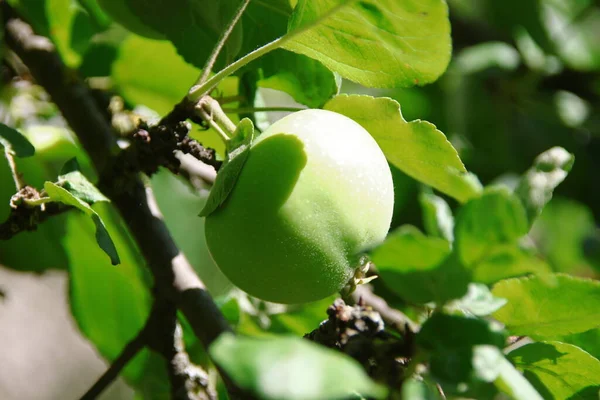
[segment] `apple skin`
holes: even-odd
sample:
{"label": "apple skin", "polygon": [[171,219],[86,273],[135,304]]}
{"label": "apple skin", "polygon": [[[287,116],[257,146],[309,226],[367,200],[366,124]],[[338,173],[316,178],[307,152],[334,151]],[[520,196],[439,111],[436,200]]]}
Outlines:
{"label": "apple skin", "polygon": [[272,125],[253,142],[248,158],[233,189],[223,205],[206,218],[205,231],[209,250],[217,265],[234,284],[251,295],[267,301],[290,304],[315,301],[334,294],[347,284],[357,266],[360,253],[381,243],[387,234],[392,218],[394,198],[392,176],[384,155],[371,135],[356,122],[340,114],[324,110],[309,109],[290,114]]}

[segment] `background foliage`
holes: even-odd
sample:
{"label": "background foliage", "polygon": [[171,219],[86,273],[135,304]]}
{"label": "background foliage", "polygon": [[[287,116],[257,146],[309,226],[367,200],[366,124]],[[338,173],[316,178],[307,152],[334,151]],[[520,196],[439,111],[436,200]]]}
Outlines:
{"label": "background foliage", "polygon": [[[348,357],[297,339],[319,327],[333,298],[310,304],[285,307],[255,300],[233,288],[210,259],[203,235],[203,219],[194,217],[205,205],[210,185],[192,186],[163,169],[149,180],[169,230],[237,332],[253,338],[222,337],[209,353],[239,385],[268,398],[339,398],[358,392],[366,396],[417,399],[449,397],[493,398],[500,393],[516,399],[596,399],[600,390],[600,282],[600,234],[596,225],[600,215],[600,191],[595,173],[600,166],[600,13],[599,2],[562,0],[493,1],[449,0],[448,5],[438,0],[421,1],[419,15],[412,0],[385,0],[377,3],[393,17],[383,18],[371,2],[354,2],[328,23],[297,35],[220,82],[213,94],[234,122],[248,115],[261,130],[281,114],[247,111],[258,106],[321,107],[352,117],[372,134],[388,158],[395,181],[395,210],[388,240],[369,254],[381,278],[371,282],[373,291],[420,326],[403,385],[392,385],[371,373],[376,383]],[[78,205],[85,213],[71,212],[50,218],[34,230],[0,242],[0,264],[13,270],[41,273],[51,269],[68,270],[70,308],[79,330],[111,362],[144,325],[152,303],[152,279],[134,242],[113,206],[93,191],[83,204],[54,183],[64,177],[63,164],[76,157],[81,173],[93,183],[97,178],[89,160],[44,89],[34,83],[14,54],[4,48],[0,97],[0,121],[22,133],[35,148],[35,154],[6,128],[0,135],[16,151],[18,169],[27,184],[47,191],[54,200]],[[107,0],[8,0],[41,35],[50,37],[67,66],[85,79],[112,115],[112,125],[125,134],[138,117],[154,123],[178,104],[194,82],[239,1],[183,2],[127,0],[119,7]],[[216,72],[263,44],[315,21],[339,1],[261,1],[252,1],[216,62]],[[164,398],[169,391],[164,364],[156,355],[145,350],[122,372],[128,382],[142,398]],[[0,164],[0,221],[8,218],[10,197],[16,192],[8,164]],[[224,158],[226,150],[215,131],[193,124],[192,136]],[[184,322],[185,341],[192,360],[214,370],[203,348]],[[508,336],[527,337],[520,347],[506,349]],[[100,249],[94,237],[105,230],[109,236]],[[346,386],[335,386],[341,370]],[[428,366],[424,373],[413,366],[421,363]],[[285,361],[287,374],[275,367]],[[329,366],[310,370],[305,364]],[[397,52],[405,58],[389,62]]]}

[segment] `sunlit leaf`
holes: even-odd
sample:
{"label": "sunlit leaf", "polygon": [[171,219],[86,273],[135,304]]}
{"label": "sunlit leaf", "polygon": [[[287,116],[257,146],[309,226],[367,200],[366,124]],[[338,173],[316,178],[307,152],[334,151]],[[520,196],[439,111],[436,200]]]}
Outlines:
{"label": "sunlit leaf", "polygon": [[385,285],[405,300],[414,303],[425,303],[433,301],[442,303],[447,300],[460,297],[466,293],[470,275],[450,254],[450,246],[448,242],[440,238],[426,236],[414,227],[406,225],[399,228],[388,236],[385,242],[371,253],[371,259],[375,264]]}
{"label": "sunlit leaf", "polygon": [[113,265],[121,263],[115,246],[106,228],[104,223],[98,214],[90,206],[90,205],[64,188],[52,182],[46,182],[44,185],[44,189],[50,198],[54,201],[63,203],[67,205],[72,206],[82,211],[92,219],[96,227],[96,232],[95,234],[96,240],[101,249],[109,256]]}
{"label": "sunlit leaf", "polygon": [[[116,221],[116,214],[108,207],[100,205],[98,209],[105,221],[121,257],[121,264],[117,267],[112,267],[100,248],[96,244],[94,238],[95,227],[86,216],[77,213],[69,215],[66,225],[66,234],[61,239],[67,251],[69,263],[69,292],[71,309],[80,330],[94,345],[102,356],[111,362],[119,355],[127,343],[135,337],[143,326],[150,309],[150,282],[145,279],[141,255],[136,250],[126,232]],[[128,380],[136,381],[143,378],[145,365],[149,356],[149,352],[144,352],[127,365],[123,373]]]}
{"label": "sunlit leaf", "polygon": [[555,271],[576,274],[586,273],[591,270],[594,260],[588,258],[588,254],[598,260],[598,251],[593,247],[588,245],[599,239],[593,213],[589,207],[573,200],[562,198],[554,198],[545,208],[532,227],[531,235],[541,252]]}
{"label": "sunlit leaf", "polygon": [[410,122],[405,121],[400,111],[400,106],[395,100],[388,98],[377,98],[361,95],[340,95],[327,102],[324,108],[347,116],[359,123],[373,136],[389,161],[408,175],[441,191],[463,202],[478,195],[481,189],[479,183],[474,181],[466,174],[466,170],[456,151],[441,131],[437,130],[435,126],[428,122],[419,120]]}
{"label": "sunlit leaf", "polygon": [[497,283],[493,288],[492,293],[496,296],[507,299],[508,303],[494,314],[494,318],[505,324],[512,334],[519,335],[525,335],[540,338],[556,338],[561,336],[585,331],[600,326],[600,282],[589,279],[578,278],[562,274],[509,279]]}
{"label": "sunlit leaf", "polygon": [[461,298],[451,303],[450,308],[458,310],[462,312],[466,315],[481,316],[485,316],[491,314],[501,308],[507,303],[506,299],[497,297],[492,294],[486,285],[481,284],[471,283],[469,285],[467,294]]}
{"label": "sunlit leaf", "polygon": [[541,342],[527,344],[509,353],[508,357],[542,395],[546,399],[572,399],[593,400],[597,399],[600,388],[600,361],[579,348],[575,346],[559,342]]}
{"label": "sunlit leaf", "polygon": [[507,394],[511,399],[518,400],[542,400],[541,396],[526,378],[507,360],[503,357],[498,363],[499,374],[495,381],[496,387],[501,391]]}
{"label": "sunlit leaf", "polygon": [[538,156],[536,159],[532,168],[525,173],[515,193],[519,196],[526,208],[530,224],[531,225],[552,197],[553,190],[565,179],[572,167],[574,162],[574,156],[561,147],[555,147]]}
{"label": "sunlit leaf", "polygon": [[236,384],[255,393],[262,399],[341,399],[358,393],[381,399],[386,391],[370,379],[356,361],[341,353],[323,347],[297,337],[287,336],[264,338],[235,337],[229,334],[223,334],[211,346],[209,351],[213,359],[228,375]]}
{"label": "sunlit leaf", "polygon": [[454,231],[454,218],[448,204],[444,199],[429,192],[422,192],[419,198],[423,213],[423,223],[428,234],[443,238],[452,243],[454,239],[453,229]]}
{"label": "sunlit leaf", "polygon": [[488,189],[480,198],[472,200],[461,208],[457,216],[455,231],[455,247],[463,263],[469,267],[476,267],[477,263],[484,261],[498,247],[505,244],[513,244],[528,231],[527,221],[524,209],[519,200],[505,188]]}
{"label": "sunlit leaf", "polygon": [[[437,79],[445,69],[449,61],[451,52],[450,31],[446,2],[440,0],[412,1],[379,0],[375,1],[299,0],[290,19],[288,31],[292,32],[317,23],[314,27],[294,37],[282,46],[287,49],[316,59],[345,78],[369,87],[395,87],[429,83]],[[316,22],[325,16],[329,16],[321,22]]]}

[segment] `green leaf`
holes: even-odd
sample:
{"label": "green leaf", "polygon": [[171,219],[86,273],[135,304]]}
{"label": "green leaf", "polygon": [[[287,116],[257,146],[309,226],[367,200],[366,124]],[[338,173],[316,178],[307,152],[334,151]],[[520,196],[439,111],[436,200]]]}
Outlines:
{"label": "green leaf", "polygon": [[504,347],[505,339],[505,334],[498,324],[481,319],[435,313],[425,322],[417,335],[417,344],[425,349],[434,352],[444,351],[450,349],[456,349],[478,345],[491,345],[500,348]]}
{"label": "green leaf", "polygon": [[402,386],[401,395],[403,400],[443,400],[437,388],[433,385],[426,381],[417,379],[413,377],[408,379],[403,382]]}
{"label": "green leaf", "polygon": [[531,251],[514,244],[495,246],[485,258],[479,261],[472,267],[473,281],[490,285],[504,279],[517,277],[534,274],[552,273],[551,269],[544,261]]}
{"label": "green leaf", "polygon": [[292,96],[294,100],[311,108],[319,108],[329,99],[338,92],[339,87],[335,74],[318,61],[302,55],[280,49],[267,54],[261,60],[261,67],[262,77],[258,82],[258,86],[283,91]]}
{"label": "green leaf", "polygon": [[14,151],[15,155],[19,157],[29,157],[34,155],[35,151],[34,146],[30,143],[28,139],[15,129],[7,126],[7,125],[0,123],[0,145],[9,146],[12,151]]}
{"label": "green leaf", "polygon": [[[107,268],[109,264],[101,249],[94,243],[93,234],[95,227],[88,218],[79,213],[69,214],[66,224],[66,234],[61,237],[69,258],[69,291],[71,311],[80,330],[94,345],[100,354],[110,362],[116,359],[126,344],[134,338],[143,326],[149,313],[151,301],[150,281],[144,277],[145,271],[141,256],[119,220],[117,214],[109,205],[99,204],[98,211],[106,222],[121,257],[121,265],[117,268]],[[131,384],[143,379],[146,373],[145,368],[150,352],[144,351],[131,361],[124,369],[124,375]]]}
{"label": "green leaf", "polygon": [[[175,6],[168,0],[125,0],[126,5],[145,25],[162,34],[176,46],[179,52],[186,60],[197,67],[202,68],[219,36],[232,17],[239,2],[230,0],[216,2],[203,0],[180,2]],[[233,60],[241,49],[244,19],[235,28],[227,41],[219,58],[217,68],[221,67],[227,60]]]}
{"label": "green leaf", "polygon": [[315,329],[323,320],[327,318],[327,309],[334,301],[337,296],[331,296],[321,300],[305,304],[289,306],[285,309],[285,312],[270,315],[271,323],[269,327],[269,332],[278,333],[290,333],[302,336]]}
{"label": "green leaf", "polygon": [[495,379],[494,366],[490,374],[490,363],[484,362],[489,352],[482,344],[500,348],[504,345],[505,335],[501,329],[493,323],[480,319],[468,318],[457,316],[446,315],[439,313],[434,315],[426,321],[421,330],[417,335],[417,344],[430,353],[430,365],[432,374],[442,381],[455,384],[475,380],[489,382]]}
{"label": "green leaf", "polygon": [[498,362],[498,367],[499,373],[497,378],[494,383],[499,390],[508,395],[511,399],[518,400],[542,400],[541,396],[531,384],[509,361],[502,357]]}
{"label": "green leaf", "polygon": [[204,218],[209,215],[221,206],[225,201],[233,189],[251,150],[251,145],[254,138],[254,127],[252,121],[247,118],[243,118],[239,123],[233,136],[232,143],[237,143],[237,147],[228,152],[226,161],[221,167],[219,171],[206,203],[199,215]]}
{"label": "green leaf", "polygon": [[122,43],[119,48],[119,54],[112,67],[112,77],[116,86],[125,99],[134,104],[144,104],[162,115],[170,111],[184,96],[200,74],[200,70],[188,64],[176,53],[176,49],[169,42],[149,40],[135,35],[130,35]]}
{"label": "green leaf", "polygon": [[[22,232],[7,241],[0,240],[0,265],[20,271],[34,271],[40,273],[48,269],[66,269],[68,264],[66,251],[60,242],[65,233],[65,223],[68,212],[52,217],[37,226],[35,231]],[[40,144],[49,138],[43,131],[35,129],[36,136],[31,136],[32,142],[36,148],[36,157],[20,158],[16,159],[18,171],[23,176],[27,183],[35,187],[41,187],[46,180],[55,179],[57,172],[54,166],[56,163],[54,158],[58,153],[60,157],[72,157],[74,149],[68,154],[53,145],[51,150]],[[10,212],[9,201],[15,190],[12,174],[6,162],[0,162],[0,221],[5,221]],[[29,127],[23,134],[29,134],[33,132]],[[58,162],[63,163],[63,158]]]}
{"label": "green leaf", "polygon": [[468,267],[475,267],[501,245],[514,243],[528,231],[527,218],[520,201],[505,188],[501,187],[486,190],[480,198],[472,200],[462,207],[458,215],[455,230],[455,246],[461,261]]}
{"label": "green leaf", "polygon": [[60,175],[59,176],[57,184],[70,192],[75,197],[90,205],[95,204],[93,203],[104,201],[111,201],[99,191],[79,170],[79,166],[76,159],[74,157],[64,165]]}
{"label": "green leaf", "polygon": [[93,35],[96,29],[89,15],[78,3],[76,0],[45,0],[46,6],[46,14],[49,26],[49,32],[55,44],[65,63],[69,66],[75,68],[81,63],[82,55],[90,44]]}
{"label": "green leaf", "polygon": [[112,19],[103,11],[102,7],[98,4],[99,0],[77,0],[79,4],[90,16],[93,20],[96,25],[103,29],[108,28],[112,22]]}
{"label": "green leaf", "polygon": [[[172,110],[175,104],[179,103],[200,75],[201,70],[185,62],[172,44],[167,41],[157,41],[131,35],[122,41],[118,49],[118,54],[112,66],[111,77],[119,93],[130,103],[134,105],[145,105],[161,115],[166,114]],[[213,148],[222,154],[224,146],[218,134],[212,130],[191,133],[193,137],[200,140],[204,146]],[[216,87],[221,96],[234,96],[238,95],[237,87],[239,78],[229,76]]]}
{"label": "green leaf", "polygon": [[126,1],[102,0],[97,0],[102,10],[110,16],[116,22],[135,34],[157,40],[165,39],[163,35],[162,35],[143,23],[132,11],[128,6]]}
{"label": "green leaf", "polygon": [[[240,2],[236,0],[225,0],[219,1],[203,0],[179,2],[175,8],[170,0],[125,0],[130,8],[143,22],[164,35],[172,42],[185,60],[199,68],[203,67],[224,28],[228,25]],[[291,8],[288,0],[274,0],[267,2],[257,2],[251,1],[241,19],[232,32],[215,64],[216,71],[237,58],[241,54],[247,53],[269,42],[285,33],[287,21]]]}
{"label": "green leaf", "polygon": [[583,332],[575,334],[565,336],[557,340],[567,343],[574,345],[591,354],[594,358],[600,359],[600,328],[596,328]]}
{"label": "green leaf", "polygon": [[323,347],[297,337],[289,336],[279,336],[264,338],[236,337],[230,334],[223,334],[209,347],[209,352],[216,364],[225,371],[236,384],[245,389],[250,390],[261,399],[340,399],[359,394],[377,398],[385,397],[386,390],[372,381],[356,361],[341,353]]}
{"label": "green leaf", "polygon": [[506,299],[497,297],[492,294],[486,285],[474,283],[469,284],[467,294],[460,299],[450,304],[448,308],[459,310],[467,316],[486,316],[496,311],[501,308],[507,303]]}
{"label": "green leaf", "polygon": [[343,77],[369,87],[391,87],[419,85],[435,81],[446,69],[451,53],[450,28],[446,3],[438,0],[430,0],[415,2],[389,0],[346,2],[335,0],[300,0],[296,6],[289,22],[288,32],[292,32],[317,21],[333,11],[327,18],[308,30],[299,34],[283,44],[284,48],[314,58]]}
{"label": "green leaf", "polygon": [[410,122],[406,122],[402,116],[399,105],[395,100],[388,98],[377,98],[361,95],[340,95],[327,102],[324,108],[344,115],[354,120],[360,124],[371,134],[383,151],[388,161],[408,175],[441,191],[463,202],[477,196],[481,190],[480,184],[476,182],[467,174],[464,166],[457,153],[443,133],[436,129],[434,125],[428,122],[419,120]]}
{"label": "green leaf", "polygon": [[78,198],[66,189],[51,182],[45,182],[44,189],[50,198],[54,201],[63,203],[75,207],[82,211],[87,215],[91,217],[96,227],[96,232],[95,234],[96,240],[101,249],[109,256],[113,265],[121,263],[115,246],[100,216],[84,201]]}
{"label": "green leaf", "polygon": [[540,342],[527,344],[509,353],[508,357],[546,399],[583,399],[596,400],[600,389],[600,361],[577,347],[572,345],[559,342]]}
{"label": "green leaf", "polygon": [[454,229],[454,218],[451,210],[448,204],[444,199],[429,192],[424,191],[420,194],[419,198],[423,214],[423,223],[426,232],[430,235],[442,238],[452,243],[454,239],[453,231]]}
{"label": "green leaf", "polygon": [[433,301],[441,303],[454,298],[461,297],[466,291],[470,277],[467,271],[450,256],[450,246],[448,242],[439,238],[425,236],[416,227],[406,225],[399,228],[388,236],[385,242],[371,253],[371,260],[375,263],[384,283],[388,287],[408,302],[421,304]]}
{"label": "green leaf", "polygon": [[537,276],[529,278],[518,278],[501,281],[493,287],[492,294],[508,299],[508,304],[494,314],[494,318],[505,324],[512,334],[531,336],[537,338],[554,338],[569,334],[581,332],[600,326],[600,282],[589,279],[578,278],[561,274],[557,274],[549,276]]}
{"label": "green leaf", "polygon": [[572,167],[574,162],[574,156],[561,147],[555,147],[538,156],[535,161],[533,167],[526,172],[515,192],[519,196],[526,208],[529,221],[529,225],[533,224],[534,220],[538,217],[544,207],[551,200],[553,190],[565,179]]}
{"label": "green leaf", "polygon": [[593,266],[586,256],[585,247],[590,241],[598,238],[593,214],[589,207],[573,200],[569,199],[554,198],[545,208],[532,227],[531,235],[540,251],[555,271],[570,273],[576,275],[588,274]]}

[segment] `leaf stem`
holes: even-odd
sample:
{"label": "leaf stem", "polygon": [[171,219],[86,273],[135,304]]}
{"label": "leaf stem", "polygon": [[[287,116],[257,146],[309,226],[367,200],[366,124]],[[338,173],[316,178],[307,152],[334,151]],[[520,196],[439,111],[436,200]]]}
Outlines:
{"label": "leaf stem", "polygon": [[346,0],[333,7],[317,19],[278,38],[256,49],[237,60],[220,71],[203,83],[195,85],[190,89],[187,96],[187,100],[192,103],[196,103],[200,99],[207,94],[225,78],[234,73],[249,63],[270,52],[277,49],[297,36],[309,30],[318,25],[338,11],[356,0]]}
{"label": "leaf stem", "polygon": [[42,198],[34,199],[22,199],[23,203],[30,207],[34,207],[43,205],[44,204],[49,203],[53,201],[50,197],[40,197]]}
{"label": "leaf stem", "polygon": [[196,85],[200,85],[204,83],[208,78],[217,59],[217,58],[234,29],[237,23],[241,17],[251,0],[244,0],[235,12],[232,19],[226,29],[222,33],[218,41],[212,51],[202,71],[202,73],[196,84]]}
{"label": "leaf stem", "polygon": [[5,154],[15,185],[17,192],[21,190],[25,185],[23,180],[17,169],[16,161],[15,160],[13,151],[7,143],[4,143]]}
{"label": "leaf stem", "polygon": [[285,112],[289,111],[292,112],[304,110],[307,108],[299,107],[289,107],[277,106],[275,107],[253,107],[231,108],[223,108],[222,110],[227,114],[238,114],[260,112]]}
{"label": "leaf stem", "polygon": [[207,122],[209,126],[215,130],[219,135],[225,144],[229,142],[231,138],[229,136],[215,121],[211,115],[206,111],[200,108],[196,111],[202,119]]}
{"label": "leaf stem", "polygon": [[207,94],[225,78],[234,73],[252,61],[267,53],[278,48],[281,44],[282,40],[285,36],[276,39],[251,52],[224,68],[202,84],[196,85],[191,88],[187,96],[188,100],[192,103],[194,103]]}

